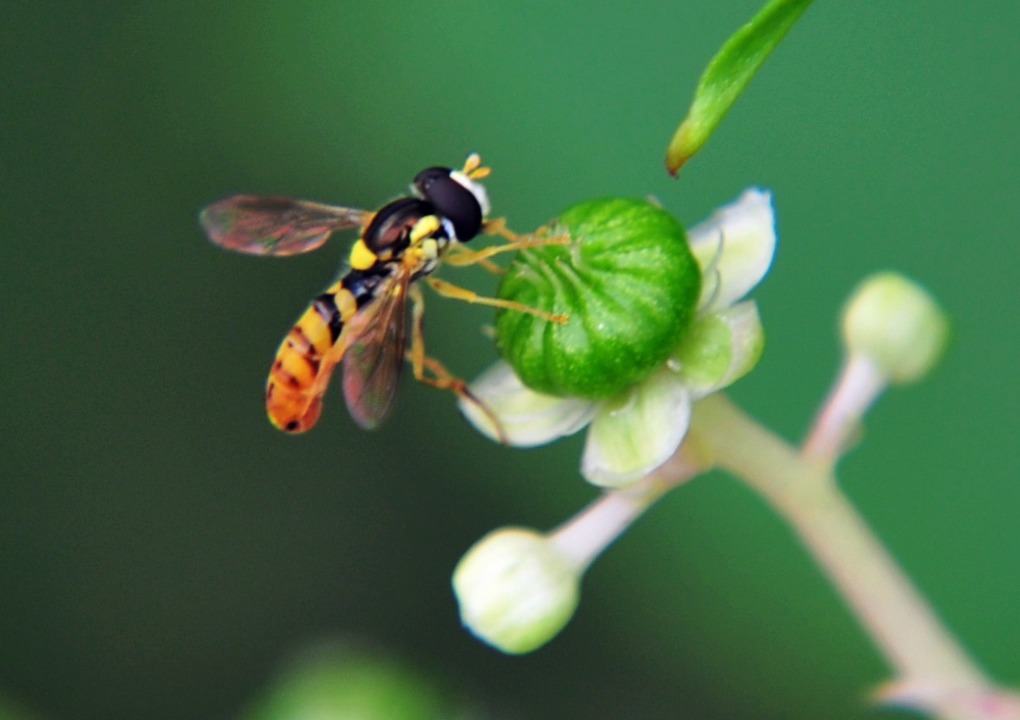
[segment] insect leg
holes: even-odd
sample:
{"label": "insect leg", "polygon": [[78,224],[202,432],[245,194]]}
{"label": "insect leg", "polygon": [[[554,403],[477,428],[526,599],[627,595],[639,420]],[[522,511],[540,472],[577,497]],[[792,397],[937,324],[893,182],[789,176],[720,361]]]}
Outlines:
{"label": "insect leg", "polygon": [[414,378],[422,383],[441,390],[449,390],[463,400],[475,406],[485,414],[495,428],[497,437],[502,444],[508,444],[508,440],[500,422],[490,409],[470,391],[466,383],[452,374],[437,360],[426,356],[425,350],[423,326],[424,320],[424,299],[419,287],[413,284],[409,289],[409,296],[412,302],[412,319],[411,342],[407,357],[411,364]]}
{"label": "insect leg", "polygon": [[564,324],[569,321],[569,316],[562,314],[551,313],[517,302],[482,296],[472,291],[442,280],[430,277],[423,280],[441,296],[476,304],[480,304],[533,315],[542,319],[559,324]]}
{"label": "insect leg", "polygon": [[520,236],[508,229],[505,218],[500,217],[486,222],[483,227],[483,231],[489,235],[497,235],[504,238],[509,242],[514,242],[518,240]]}
{"label": "insect leg", "polygon": [[476,264],[492,274],[497,275],[501,275],[505,274],[506,270],[490,260],[486,258],[476,258],[477,253],[466,248],[463,245],[457,244],[450,247],[444,257],[444,262],[454,266],[467,266]]}
{"label": "insect leg", "polygon": [[[504,221],[500,219],[486,224],[486,231],[490,234],[499,234],[508,240],[505,244],[492,246],[479,250],[471,250],[459,245],[457,251],[448,255],[444,261],[453,266],[465,266],[475,264],[484,264],[488,258],[502,253],[549,245],[567,245],[571,242],[569,236],[563,235],[548,237],[539,234],[525,235],[521,236],[506,230]],[[504,232],[499,232],[493,229],[492,225],[498,225]]]}

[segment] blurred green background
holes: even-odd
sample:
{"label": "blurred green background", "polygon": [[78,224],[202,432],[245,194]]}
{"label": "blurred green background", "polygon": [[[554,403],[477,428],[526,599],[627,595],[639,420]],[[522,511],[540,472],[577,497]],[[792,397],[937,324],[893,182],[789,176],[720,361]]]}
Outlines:
{"label": "blurred green background", "polygon": [[[348,242],[290,260],[252,259],[212,248],[195,223],[201,206],[235,192],[282,194],[371,208],[401,192],[417,170],[478,150],[495,171],[488,186],[497,211],[518,228],[532,228],[575,202],[601,195],[654,196],[691,224],[755,183],[774,190],[781,245],[772,273],[757,295],[770,341],[759,369],[732,391],[739,402],[790,439],[800,438],[839,363],[834,321],[847,291],[870,270],[896,268],[928,285],[954,318],[954,342],[947,359],[925,384],[888,395],[871,417],[864,442],[843,464],[842,482],[870,522],[970,649],[998,680],[1020,684],[1020,493],[1017,488],[1017,244],[1020,147],[1020,4],[1000,1],[820,2],[805,15],[703,152],[673,182],[662,169],[662,155],[705,64],[724,40],[759,8],[758,0],[578,4],[491,0],[433,2],[71,2],[13,0],[0,9],[0,210],[3,214],[0,507],[0,691],[49,718],[234,718],[293,651],[321,637],[342,637],[382,649],[498,718],[880,718],[862,700],[887,670],[786,528],[746,488],[721,475],[697,480],[656,507],[589,572],[580,612],[558,640],[530,657],[505,658],[460,629],[448,576],[464,549],[497,524],[553,527],[596,495],[577,475],[581,438],[529,452],[496,447],[465,426],[449,396],[406,381],[397,412],[379,433],[356,430],[335,394],[314,433],[286,438],[265,422],[263,381],[277,344],[308,301],[331,280]],[[431,297],[429,351],[469,377],[493,360],[486,310]],[[443,276],[485,290],[493,281],[478,271],[447,269]]]}

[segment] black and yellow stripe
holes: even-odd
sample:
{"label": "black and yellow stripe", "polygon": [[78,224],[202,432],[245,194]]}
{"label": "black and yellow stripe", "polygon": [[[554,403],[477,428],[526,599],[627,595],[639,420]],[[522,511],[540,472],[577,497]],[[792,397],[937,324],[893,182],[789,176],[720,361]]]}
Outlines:
{"label": "black and yellow stripe", "polygon": [[315,424],[321,411],[321,398],[334,367],[342,359],[344,348],[335,347],[344,339],[344,329],[357,312],[376,299],[379,286],[394,273],[394,261],[381,261],[364,270],[351,270],[314,300],[291,329],[279,348],[268,378],[266,390],[267,413],[272,423],[281,430],[294,433],[304,432]]}

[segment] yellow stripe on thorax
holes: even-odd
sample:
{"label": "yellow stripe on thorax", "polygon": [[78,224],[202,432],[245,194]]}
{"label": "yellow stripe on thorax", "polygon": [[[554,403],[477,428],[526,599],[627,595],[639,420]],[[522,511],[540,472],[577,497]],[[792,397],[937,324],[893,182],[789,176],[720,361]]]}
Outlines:
{"label": "yellow stripe on thorax", "polygon": [[437,232],[441,227],[441,220],[435,215],[427,215],[419,220],[413,227],[410,234],[411,245],[414,246],[420,244],[425,239]]}
{"label": "yellow stripe on thorax", "polygon": [[376,255],[370,250],[362,239],[358,239],[352,247],[349,259],[349,263],[352,269],[365,270],[372,267],[378,259]]}

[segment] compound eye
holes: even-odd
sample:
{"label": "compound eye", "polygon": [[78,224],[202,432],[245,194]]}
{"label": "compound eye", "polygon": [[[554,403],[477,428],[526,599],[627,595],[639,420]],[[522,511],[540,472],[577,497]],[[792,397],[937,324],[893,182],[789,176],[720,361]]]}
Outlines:
{"label": "compound eye", "polygon": [[452,169],[433,166],[423,171],[416,176],[414,183],[415,187],[427,201],[433,205],[439,215],[449,220],[453,224],[458,241],[466,242],[475,237],[481,229],[483,220],[483,211],[478,199],[469,189],[451,177]]}
{"label": "compound eye", "polygon": [[363,234],[362,239],[366,246],[376,255],[385,260],[409,246],[411,230],[419,220],[433,212],[429,204],[417,198],[402,198],[389,203],[376,212]]}

